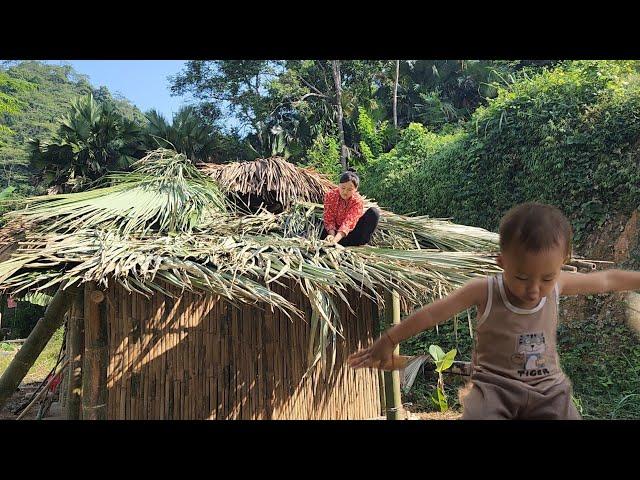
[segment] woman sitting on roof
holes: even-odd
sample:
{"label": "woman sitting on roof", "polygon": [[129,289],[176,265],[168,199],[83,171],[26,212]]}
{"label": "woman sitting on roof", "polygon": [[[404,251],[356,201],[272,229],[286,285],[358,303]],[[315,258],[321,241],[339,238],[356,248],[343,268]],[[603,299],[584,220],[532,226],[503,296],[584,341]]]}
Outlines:
{"label": "woman sitting on roof", "polygon": [[339,186],[325,194],[324,203],[324,226],[321,238],[345,246],[356,246],[368,244],[378,224],[380,215],[379,210],[373,207],[367,209],[363,215],[364,201],[358,192],[359,178],[354,168],[350,168],[341,175]]}

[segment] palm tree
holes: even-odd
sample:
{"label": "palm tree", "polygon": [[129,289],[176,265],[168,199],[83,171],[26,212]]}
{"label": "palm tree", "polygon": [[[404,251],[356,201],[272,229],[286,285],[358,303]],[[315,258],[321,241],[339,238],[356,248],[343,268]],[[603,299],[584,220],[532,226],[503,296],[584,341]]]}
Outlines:
{"label": "palm tree", "polygon": [[111,170],[125,170],[136,160],[140,152],[140,129],[136,123],[123,117],[111,103],[99,105],[91,94],[76,100],[68,113],[59,119],[58,130],[51,140],[29,140],[31,166],[41,171],[43,177],[47,182],[63,186],[63,190],[79,190],[89,182],[95,180]]}
{"label": "palm tree", "polygon": [[197,113],[196,109],[191,106],[181,108],[174,116],[172,123],[168,123],[164,116],[155,110],[150,110],[146,115],[148,122],[145,132],[145,143],[148,149],[163,148],[171,148],[185,155],[193,161],[208,161],[218,148],[218,137],[214,127],[206,123]]}
{"label": "palm tree", "polygon": [[[393,62],[393,69],[391,62],[386,66],[384,80],[373,95],[380,104],[386,108],[386,117],[397,118],[398,125],[402,127],[413,121],[436,126],[466,118],[481,104],[485,102],[487,97],[495,96],[495,89],[490,84],[498,78],[494,73],[495,61],[461,60],[404,60]],[[394,115],[394,101],[396,106]]]}

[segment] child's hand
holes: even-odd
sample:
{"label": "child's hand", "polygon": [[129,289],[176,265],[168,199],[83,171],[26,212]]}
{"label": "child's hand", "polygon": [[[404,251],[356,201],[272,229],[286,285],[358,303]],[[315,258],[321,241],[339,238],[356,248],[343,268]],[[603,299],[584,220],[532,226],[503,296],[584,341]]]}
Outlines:
{"label": "child's hand", "polygon": [[393,357],[393,351],[396,345],[392,343],[388,335],[382,335],[382,337],[375,342],[370,347],[361,350],[349,356],[348,361],[349,366],[355,369],[368,367],[386,370],[392,370],[394,366]]}

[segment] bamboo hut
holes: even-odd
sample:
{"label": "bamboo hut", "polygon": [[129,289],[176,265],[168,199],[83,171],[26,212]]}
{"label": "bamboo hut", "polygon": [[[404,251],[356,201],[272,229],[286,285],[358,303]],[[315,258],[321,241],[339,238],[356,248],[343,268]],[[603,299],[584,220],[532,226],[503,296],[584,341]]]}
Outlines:
{"label": "bamboo hut", "polygon": [[[381,400],[377,372],[351,369],[346,366],[346,355],[376,338],[386,293],[397,292],[406,311],[457,286],[473,276],[499,270],[490,254],[498,247],[496,234],[427,217],[404,217],[383,211],[372,245],[345,248],[330,246],[319,239],[322,213],[321,197],[332,184],[318,174],[275,159],[195,169],[184,156],[161,148],[139,161],[132,173],[107,176],[103,184],[86,192],[31,198],[23,209],[10,213],[9,224],[29,224],[9,257],[0,263],[0,290],[17,296],[35,292],[56,293],[43,320],[49,330],[62,324],[61,311],[66,311],[66,354],[68,362],[65,400],[68,418],[101,419],[363,419],[379,416]],[[252,212],[239,211],[233,194],[261,196],[263,207]],[[0,377],[0,407],[3,392],[21,380],[18,367]]]}

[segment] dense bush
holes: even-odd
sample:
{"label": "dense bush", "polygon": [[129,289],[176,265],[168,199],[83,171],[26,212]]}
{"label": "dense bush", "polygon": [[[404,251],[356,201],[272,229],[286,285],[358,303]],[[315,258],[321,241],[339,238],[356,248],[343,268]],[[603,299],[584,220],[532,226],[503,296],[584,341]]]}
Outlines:
{"label": "dense bush", "polygon": [[637,63],[624,61],[572,61],[531,76],[524,75],[513,83],[499,88],[497,97],[489,101],[487,106],[478,108],[469,123],[459,130],[433,133],[418,124],[411,124],[402,134],[401,141],[390,151],[370,161],[363,184],[364,193],[377,199],[385,206],[399,213],[413,212],[439,217],[452,217],[454,221],[495,230],[501,217],[507,209],[518,203],[533,200],[556,204],[572,219],[578,242],[584,233],[603,223],[606,212],[629,212],[640,204],[640,172],[638,168],[638,141],[640,134],[640,79],[636,71]]}

